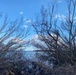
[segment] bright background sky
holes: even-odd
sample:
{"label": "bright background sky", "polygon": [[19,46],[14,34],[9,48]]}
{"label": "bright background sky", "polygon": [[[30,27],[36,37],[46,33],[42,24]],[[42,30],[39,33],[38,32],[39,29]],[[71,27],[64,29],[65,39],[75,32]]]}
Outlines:
{"label": "bright background sky", "polygon": [[[36,14],[40,12],[40,9],[42,5],[47,6],[48,4],[49,2],[50,4],[50,0],[0,0],[0,12],[3,12],[3,14],[8,14],[8,17],[12,20],[14,20],[20,18],[22,16],[23,16],[25,21],[28,20],[25,25],[25,28],[29,27],[27,25],[30,20],[34,20]],[[29,35],[32,35],[33,34],[33,31],[31,32],[32,34]]]}
{"label": "bright background sky", "polygon": [[[48,6],[48,3],[49,5],[51,1],[54,1],[52,0],[0,0],[0,12],[3,12],[3,14],[8,14],[9,18],[12,20],[14,20],[22,16],[24,17],[24,19],[26,22],[28,18],[28,21],[33,20],[35,19],[35,15],[40,12],[41,5]],[[58,0],[59,5],[59,9],[58,10],[59,14],[63,14],[64,13],[64,14],[68,11],[65,10],[65,2],[64,1],[66,0]],[[31,31],[31,33],[29,37],[30,37],[34,35],[35,35],[33,31]],[[26,25],[28,25],[27,22],[26,23],[25,28],[29,27]],[[30,47],[28,48],[32,49],[34,48]],[[64,12],[65,11],[65,13]]]}
{"label": "bright background sky", "polygon": [[9,18],[17,18],[22,14],[25,18],[29,18],[32,19],[34,17],[35,13],[38,13],[41,7],[41,5],[47,5],[48,4],[50,0],[0,0],[0,11],[2,11],[6,13],[11,17]]}
{"label": "bright background sky", "polygon": [[[22,14],[25,18],[26,19],[34,19],[35,15],[36,14],[40,12],[41,5],[47,6],[52,3],[50,2],[55,0],[0,0],[0,11],[4,13],[7,13],[9,17],[9,18],[14,19],[15,19],[21,16]],[[64,2],[66,0],[57,0],[59,4],[59,12],[64,12],[62,11],[66,9],[64,7],[66,6]]]}

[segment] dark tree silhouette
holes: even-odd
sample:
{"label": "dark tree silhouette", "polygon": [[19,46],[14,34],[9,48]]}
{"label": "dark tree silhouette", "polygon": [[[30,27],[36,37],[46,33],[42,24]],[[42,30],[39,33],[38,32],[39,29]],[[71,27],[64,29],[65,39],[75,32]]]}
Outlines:
{"label": "dark tree silhouette", "polygon": [[[60,20],[57,19],[59,18],[55,18],[55,9],[56,11],[55,6],[55,4],[52,5],[49,10],[43,7],[41,8],[41,12],[40,17],[38,17],[40,16],[36,17],[36,21],[32,23],[33,26],[35,30],[40,38],[38,38],[42,41],[44,41],[47,46],[47,48],[43,47],[46,49],[42,50],[44,49],[40,49],[43,51],[46,50],[48,51],[44,51],[49,54],[49,57],[47,59],[53,56],[56,63],[59,64],[63,63],[68,62],[72,64],[75,64],[76,60],[76,56],[75,54],[76,46],[75,48],[76,44],[76,27],[75,23],[76,24],[75,20],[76,6],[76,1],[74,0],[69,0],[67,3],[68,12],[67,15],[66,14],[64,20],[60,21]],[[36,47],[39,45],[35,44]],[[42,46],[41,48],[43,48]],[[59,22],[61,23],[58,23]]]}
{"label": "dark tree silhouette", "polygon": [[23,56],[23,52],[22,51],[26,46],[25,39],[28,35],[29,32],[27,28],[26,30],[23,26],[24,25],[23,21],[23,18],[22,18],[19,20],[12,21],[7,17],[9,16],[2,16],[4,15],[0,16],[0,68],[9,67],[13,64],[10,63],[14,63],[19,61],[22,60]]}

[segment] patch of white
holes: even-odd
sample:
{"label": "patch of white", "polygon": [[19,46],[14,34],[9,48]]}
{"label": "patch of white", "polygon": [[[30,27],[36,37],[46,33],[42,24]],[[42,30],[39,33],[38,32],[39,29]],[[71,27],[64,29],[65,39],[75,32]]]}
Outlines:
{"label": "patch of white", "polygon": [[64,21],[66,18],[66,16],[65,15],[61,15],[61,17]]}
{"label": "patch of white", "polygon": [[[40,40],[41,36],[40,36],[36,34],[36,35],[33,36],[33,40],[37,43],[42,44],[40,45],[46,46],[46,43],[45,42]],[[58,43],[59,45],[61,41],[62,43],[62,40],[59,36],[58,41]],[[45,36],[45,38],[49,40],[49,39],[53,39],[48,36]],[[55,34],[51,34],[52,36],[56,38],[56,35]]]}
{"label": "patch of white", "polygon": [[26,23],[32,23],[32,20],[28,19],[30,20],[26,20]]}
{"label": "patch of white", "polygon": [[40,36],[36,34],[32,37],[37,38]]}
{"label": "patch of white", "polygon": [[20,14],[22,15],[23,13],[21,10]]}
{"label": "patch of white", "polygon": [[66,16],[62,14],[63,15],[57,14],[56,14],[54,18],[57,19],[65,21],[66,17]]}
{"label": "patch of white", "polygon": [[22,44],[25,43],[25,40],[23,40],[19,38],[14,38],[12,41],[16,43]]}
{"label": "patch of white", "polygon": [[40,40],[42,37],[36,34],[34,35],[33,35],[32,39],[30,39],[32,43],[35,43],[43,46],[46,47],[46,45],[44,41]]}
{"label": "patch of white", "polygon": [[29,27],[26,25],[24,25],[24,28],[27,29]]}
{"label": "patch of white", "polygon": [[29,51],[40,50],[35,47],[31,45],[29,46],[27,46],[25,50],[25,51]]}
{"label": "patch of white", "polygon": [[55,17],[56,18],[61,18],[61,15],[60,14],[56,14]]}
{"label": "patch of white", "polygon": [[16,37],[11,37],[7,39],[4,41],[4,44],[6,44],[10,41]]}

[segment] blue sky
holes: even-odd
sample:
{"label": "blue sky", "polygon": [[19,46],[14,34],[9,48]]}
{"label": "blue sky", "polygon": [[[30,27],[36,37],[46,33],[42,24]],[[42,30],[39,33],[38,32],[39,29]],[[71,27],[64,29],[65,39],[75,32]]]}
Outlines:
{"label": "blue sky", "polygon": [[[55,1],[53,0],[0,0],[0,11],[4,12],[2,13],[7,13],[9,17],[9,18],[14,19],[15,19],[21,16],[22,14],[25,18],[30,19],[32,19],[36,16],[34,15],[40,12],[41,5],[48,6],[49,3],[50,5],[51,1]],[[62,3],[61,0],[57,0],[59,4],[59,12],[64,12],[62,10],[66,9],[63,7],[65,7],[65,3],[63,2],[66,0],[62,0]]]}
{"label": "blue sky", "polygon": [[34,17],[35,13],[38,13],[40,9],[41,5],[47,5],[48,4],[50,0],[0,0],[0,11],[4,11],[3,12],[8,14],[10,18],[13,18],[11,19],[20,17],[20,13],[21,14],[26,18],[28,18],[32,19]]}
{"label": "blue sky", "polygon": [[[30,22],[29,21],[34,19],[36,14],[40,12],[40,9],[42,5],[47,6],[48,4],[49,2],[50,4],[50,0],[0,0],[0,12],[3,12],[3,14],[7,14],[10,19],[13,20],[20,18],[22,15],[26,21],[26,18],[28,20],[25,25],[25,28],[29,27],[26,25]],[[33,32],[32,30],[32,34],[29,35],[32,35],[33,33]]]}
{"label": "blue sky", "polygon": [[[35,15],[40,12],[40,9],[43,4],[45,7],[49,5],[51,2],[52,1],[54,0],[0,0],[0,12],[3,12],[3,14],[8,14],[9,18],[12,20],[14,20],[21,17],[22,15],[26,21],[27,18],[27,20],[25,26],[25,28],[29,27],[27,25],[30,21],[35,19]],[[68,12],[67,11],[65,8],[67,7],[65,7],[66,5],[64,1],[66,0],[57,0],[59,5],[58,8],[60,9],[57,9],[58,13],[56,16],[56,17],[60,17],[60,15],[61,15],[65,16],[63,15]],[[31,29],[31,33],[29,37],[28,38],[32,37],[33,35],[37,35],[35,34],[34,33],[33,29]],[[31,46],[30,49],[33,49]],[[65,13],[63,12],[65,11]]]}

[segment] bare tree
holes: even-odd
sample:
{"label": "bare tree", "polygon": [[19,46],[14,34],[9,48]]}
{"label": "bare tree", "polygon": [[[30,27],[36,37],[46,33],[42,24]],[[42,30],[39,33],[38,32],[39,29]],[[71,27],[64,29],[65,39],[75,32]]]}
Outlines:
{"label": "bare tree", "polygon": [[[12,62],[13,61],[14,62],[22,58],[23,57],[22,52],[22,51],[26,46],[25,39],[28,35],[29,34],[28,29],[25,29],[23,25],[24,25],[23,20],[23,18],[22,18],[19,20],[11,21],[8,17],[8,16],[3,17],[5,16],[1,16],[0,19],[1,20],[0,23],[0,65],[4,64],[2,63],[7,63],[3,65],[5,65],[9,63],[7,62]],[[21,51],[21,53],[17,53],[20,52]]]}
{"label": "bare tree", "polygon": [[[75,45],[76,47],[76,27],[75,23],[76,25],[75,18],[76,14],[75,16],[76,12],[76,1],[74,0],[69,0],[68,4],[67,2],[68,6],[67,4],[68,8],[68,13],[66,17],[65,22],[61,23],[63,24],[62,28],[63,30],[61,31],[66,31],[66,33],[65,32],[64,36],[62,36],[62,39],[65,40],[66,45],[67,44],[69,52],[70,52],[70,63],[73,64],[74,64],[74,59],[76,62],[76,58],[74,54],[74,53],[76,49]],[[67,32],[68,35],[66,37],[66,34]]]}
{"label": "bare tree", "polygon": [[[64,63],[69,61],[69,63],[74,64],[74,63],[76,59],[75,53],[76,47],[75,48],[76,44],[76,27],[75,23],[76,24],[75,20],[76,6],[76,1],[74,0],[69,0],[67,7],[68,5],[68,11],[67,15],[64,16],[66,16],[65,21],[59,21],[57,17],[57,19],[55,19],[54,15],[55,17],[55,4],[51,6],[51,8],[49,10],[43,7],[42,6],[41,12],[41,16],[36,18],[36,21],[33,23],[32,24],[37,33],[41,38],[39,39],[42,41],[44,41],[47,46],[47,48],[43,47],[46,48],[44,49],[48,51],[49,50],[51,55],[52,53],[54,57],[55,57],[58,64],[62,62],[64,59]],[[59,24],[58,22],[57,24],[58,20],[61,24],[61,27]],[[38,46],[36,45],[35,45],[36,47]],[[65,59],[66,56],[66,61]],[[65,32],[66,30],[66,34]]]}

